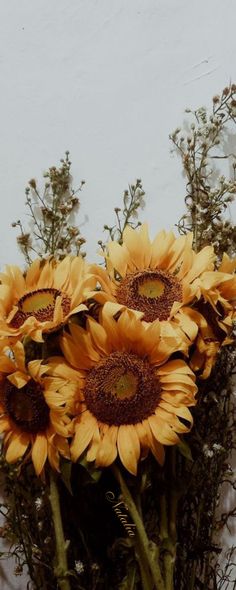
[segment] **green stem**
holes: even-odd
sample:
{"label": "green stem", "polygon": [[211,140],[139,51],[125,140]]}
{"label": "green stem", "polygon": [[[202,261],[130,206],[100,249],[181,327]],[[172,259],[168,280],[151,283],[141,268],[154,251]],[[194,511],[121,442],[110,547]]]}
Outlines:
{"label": "green stem", "polygon": [[176,547],[177,539],[176,520],[179,496],[178,492],[176,488],[176,450],[174,447],[170,449],[170,465],[171,489],[169,499],[169,511],[168,534],[168,538],[166,541],[166,548],[167,550],[164,556],[164,560],[165,580],[166,590],[174,590],[174,572],[176,557]]}
{"label": "green stem", "polygon": [[159,500],[160,502],[160,538],[162,542],[163,540],[168,538],[168,522],[167,507],[166,496],[162,493]]}
{"label": "green stem", "polygon": [[157,560],[153,558],[153,554],[151,550],[150,543],[145,530],[144,526],[130,492],[125,482],[119,469],[115,464],[112,468],[113,473],[121,488],[122,493],[124,501],[134,522],[139,540],[141,551],[142,549],[142,557],[145,562],[149,566],[153,581],[156,590],[165,590],[164,582],[161,571],[160,566]]}
{"label": "green stem", "polygon": [[50,471],[50,491],[49,498],[51,506],[53,519],[55,536],[56,544],[56,558],[57,562],[55,570],[55,573],[60,590],[70,590],[70,585],[69,581],[66,577],[68,569],[66,546],[63,529],[60,506],[60,501],[58,489],[57,484],[57,476],[51,468]]}
{"label": "green stem", "polygon": [[174,590],[174,578],[173,578],[175,559],[173,555],[171,555],[170,549],[169,551],[164,558],[165,574],[165,580],[166,590]]}
{"label": "green stem", "polygon": [[[143,561],[143,554],[142,547],[138,538],[135,541],[135,553],[139,567],[142,584],[142,590],[153,590],[153,584],[152,579],[149,568],[149,565]],[[138,513],[142,521],[142,510],[141,493],[139,489],[134,500]]]}
{"label": "green stem", "polygon": [[138,538],[135,543],[135,555],[136,555],[139,566],[141,579],[142,583],[142,590],[153,590],[153,583],[152,581],[148,564],[143,561],[143,554],[142,547]]}

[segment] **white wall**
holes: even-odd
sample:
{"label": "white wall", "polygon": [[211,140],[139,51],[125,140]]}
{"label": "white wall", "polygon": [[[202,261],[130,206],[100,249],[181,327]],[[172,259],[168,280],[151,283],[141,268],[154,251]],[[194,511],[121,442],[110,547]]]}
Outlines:
{"label": "white wall", "polygon": [[235,0],[228,0],[223,9],[222,0],[162,0],[37,0],[10,0],[0,3],[1,138],[0,153],[1,171],[0,266],[22,260],[15,244],[15,230],[8,229],[12,221],[24,214],[24,190],[27,180],[34,175],[39,178],[47,166],[57,163],[67,148],[71,152],[75,185],[84,177],[87,182],[82,198],[81,220],[88,213],[89,223],[83,228],[89,243],[90,257],[94,256],[104,223],[112,221],[112,209],[119,201],[120,196],[127,183],[141,176],[148,196],[144,218],[149,219],[153,229],[173,226],[183,209],[184,182],[181,176],[181,166],[176,157],[171,157],[168,134],[183,121],[185,107],[209,104],[212,96],[223,88],[235,74]]}
{"label": "white wall", "polygon": [[[183,210],[184,182],[179,161],[170,154],[169,132],[182,123],[186,106],[196,107],[210,104],[211,97],[236,77],[235,64],[236,46],[235,23],[236,8],[235,0],[227,0],[223,5],[222,0],[37,0],[2,0],[0,7],[1,138],[0,159],[1,214],[0,219],[0,267],[5,263],[20,263],[22,259],[15,244],[15,231],[9,228],[12,221],[24,214],[24,188],[28,179],[33,176],[39,178],[47,166],[57,163],[67,148],[71,153],[75,186],[83,177],[87,181],[82,197],[81,221],[87,214],[90,220],[82,229],[88,240],[89,259],[95,258],[97,240],[101,237],[103,224],[113,222],[112,209],[117,204],[124,188],[137,177],[141,177],[147,193],[147,206],[142,218],[150,221],[153,233],[163,227],[169,228],[173,226]],[[26,585],[17,578],[13,584],[19,590]],[[14,587],[7,583],[2,589]]]}

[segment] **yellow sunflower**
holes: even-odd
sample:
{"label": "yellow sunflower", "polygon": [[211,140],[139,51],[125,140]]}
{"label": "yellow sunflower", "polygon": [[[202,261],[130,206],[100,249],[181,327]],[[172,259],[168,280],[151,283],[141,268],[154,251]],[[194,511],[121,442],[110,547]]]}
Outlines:
{"label": "yellow sunflower", "polygon": [[215,364],[218,353],[223,343],[225,345],[231,342],[229,338],[226,335],[229,330],[229,325],[227,325],[227,320],[225,320],[224,331],[218,324],[214,313],[210,313],[211,309],[205,306],[206,317],[194,309],[189,307],[185,307],[184,312],[182,308],[176,318],[176,325],[182,325],[182,319],[185,326],[187,318],[196,325],[198,325],[198,333],[194,345],[191,349],[189,355],[189,364],[193,371],[203,379],[208,378]]}
{"label": "yellow sunflower", "polygon": [[113,463],[118,455],[128,471],[135,475],[137,471],[138,460],[151,450],[159,463],[164,464],[164,445],[174,445],[180,441],[178,434],[188,432],[192,423],[192,417],[188,407],[196,404],[195,397],[197,388],[194,382],[194,374],[186,363],[179,358],[168,360],[171,354],[179,350],[179,340],[171,327],[163,329],[162,323],[155,321],[146,328],[131,310],[124,310],[116,321],[110,312],[108,303],[102,309],[100,324],[90,317],[87,321],[87,330],[70,323],[70,334],[64,333],[61,339],[61,345],[65,359],[58,357],[51,359],[50,366],[54,368],[57,375],[68,380],[68,368],[71,382],[81,382],[74,404],[75,426],[75,433],[71,447],[72,460],[76,461],[86,449],[88,461],[95,461],[97,466],[106,467]]}
{"label": "yellow sunflower", "polygon": [[67,257],[60,263],[50,259],[43,262],[39,260],[34,261],[25,274],[16,266],[8,266],[5,273],[0,273],[0,336],[4,336],[20,338],[26,334],[36,341],[43,341],[43,333],[47,333],[57,330],[66,322],[69,316],[86,308],[83,302],[85,298],[86,289],[92,287],[94,281],[87,275],[87,266],[81,257]]}
{"label": "yellow sunflower", "polygon": [[144,321],[151,322],[157,319],[166,320],[172,316],[174,303],[178,302],[178,307],[188,304],[194,299],[197,289],[195,282],[196,278],[200,277],[204,271],[213,270],[215,257],[213,249],[210,245],[197,254],[192,250],[192,234],[176,238],[172,232],[161,231],[151,243],[149,236],[147,224],[143,224],[140,228],[135,230],[127,226],[124,232],[122,245],[114,241],[110,242],[107,247],[106,260],[107,271],[95,265],[90,265],[90,271],[94,273],[102,289],[93,295],[102,303],[108,300],[117,304],[113,309],[118,309],[123,305],[142,313]]}
{"label": "yellow sunflower", "polygon": [[18,460],[26,454],[27,458],[31,458],[37,475],[41,473],[47,459],[54,469],[59,470],[59,461],[60,455],[69,458],[69,447],[67,439],[71,429],[71,421],[66,412],[67,404],[69,408],[71,397],[74,393],[72,385],[63,379],[46,376],[50,365],[43,365],[41,360],[30,361],[26,367],[24,349],[22,343],[18,341],[6,354],[0,354],[0,434],[4,433],[3,441],[6,454],[6,460],[10,463]]}
{"label": "yellow sunflower", "polygon": [[[151,243],[149,236],[147,224],[143,224],[137,231],[127,226],[124,232],[122,245],[114,241],[108,244],[106,255],[106,269],[91,264],[90,269],[97,281],[99,289],[91,294],[93,298],[103,305],[107,300],[113,303],[114,314],[124,306],[134,310],[138,314],[142,314],[142,319],[149,323],[157,319],[174,321],[178,323],[189,338],[197,347],[200,340],[195,341],[202,322],[209,320],[211,329],[211,341],[220,345],[229,332],[232,323],[234,303],[236,296],[236,276],[231,274],[236,265],[235,261],[230,261],[226,254],[219,270],[214,270],[215,254],[212,246],[207,246],[196,254],[192,248],[192,234],[176,238],[173,233],[160,232]],[[190,315],[189,310],[190,305],[199,313]],[[218,334],[213,328],[212,323],[213,317],[215,326],[219,325]],[[224,337],[219,340],[219,329]]]}
{"label": "yellow sunflower", "polygon": [[185,306],[175,318],[179,325],[184,314],[186,321],[186,316],[198,325],[199,328],[194,350],[191,356],[190,366],[196,371],[201,372],[201,377],[206,378],[210,375],[211,370],[215,363],[217,355],[221,347],[232,342],[230,335],[233,323],[236,317],[235,307],[236,299],[236,275],[228,274],[235,270],[236,260],[231,260],[225,255],[218,271],[207,271],[202,274],[201,279],[196,279],[196,286],[199,291],[197,300],[192,307]]}

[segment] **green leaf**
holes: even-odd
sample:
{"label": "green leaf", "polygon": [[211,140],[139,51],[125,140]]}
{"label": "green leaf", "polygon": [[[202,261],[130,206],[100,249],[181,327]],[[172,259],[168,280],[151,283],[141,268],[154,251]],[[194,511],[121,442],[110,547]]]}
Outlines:
{"label": "green leaf", "polygon": [[61,478],[67,489],[72,496],[73,494],[73,493],[71,485],[71,479],[72,463],[69,461],[63,460],[61,464]]}
{"label": "green leaf", "polygon": [[100,469],[96,468],[94,463],[90,462],[87,461],[85,455],[78,463],[86,470],[90,477],[93,482],[96,483],[98,482],[101,476],[102,472]]}
{"label": "green leaf", "polygon": [[187,443],[187,442],[182,439],[181,440],[181,441],[177,446],[180,453],[188,460],[193,462],[193,459],[190,447],[189,446]]}
{"label": "green leaf", "polygon": [[129,564],[127,564],[128,569],[128,573],[127,574],[119,586],[119,590],[134,590],[136,586],[136,564],[137,563],[133,562]]}

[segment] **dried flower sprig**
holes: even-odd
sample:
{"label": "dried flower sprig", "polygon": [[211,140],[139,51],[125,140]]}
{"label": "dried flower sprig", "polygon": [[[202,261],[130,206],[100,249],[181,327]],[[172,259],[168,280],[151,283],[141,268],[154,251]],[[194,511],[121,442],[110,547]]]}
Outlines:
{"label": "dried flower sprig", "polygon": [[[236,85],[233,84],[223,89],[221,95],[212,97],[212,108],[210,114],[204,106],[196,110],[186,109],[192,120],[187,125],[187,132],[182,131],[179,127],[169,136],[182,160],[184,172],[187,179],[187,193],[185,200],[187,211],[181,218],[177,225],[179,232],[184,235],[189,231],[193,231],[195,248],[199,250],[207,244],[213,244],[217,255],[220,260],[224,251],[231,256],[236,253],[236,226],[225,215],[229,210],[229,204],[234,200],[236,193],[236,154],[230,153],[225,154],[225,143],[228,131],[227,123],[236,123]],[[228,179],[215,168],[218,160],[228,160],[232,170],[232,178]]]}
{"label": "dried flower sprig", "polygon": [[44,175],[46,179],[42,196],[34,177],[30,180],[25,190],[26,198],[26,206],[28,209],[32,228],[32,232],[24,230],[21,220],[14,221],[11,226],[20,228],[20,234],[17,238],[17,242],[25,258],[27,264],[31,264],[33,255],[42,258],[50,255],[56,258],[63,259],[67,254],[86,255],[81,250],[86,240],[81,235],[79,227],[74,225],[75,215],[77,213],[80,203],[77,195],[81,190],[86,181],[82,180],[78,189],[74,190],[72,187],[72,179],[70,171],[71,165],[69,158],[69,152],[67,151],[62,159],[59,167],[52,166]]}
{"label": "dried flower sprig", "polygon": [[[235,516],[235,509],[231,510],[219,516],[219,503],[225,480],[234,490],[234,478],[227,472],[232,452],[236,447],[235,428],[236,421],[234,397],[234,384],[231,377],[236,363],[235,336],[235,329],[232,329],[232,344],[221,349],[215,368],[210,378],[204,384],[199,382],[199,400],[194,412],[194,426],[188,440],[192,453],[192,462],[185,461],[180,455],[178,462],[178,473],[188,483],[184,494],[180,499],[178,513],[178,540],[177,561],[175,571],[175,587],[179,590],[195,590],[195,588],[207,588],[211,590],[228,590],[231,583],[232,590],[236,588],[236,580],[231,576],[235,552],[235,547],[231,549],[226,565],[223,570],[218,556],[222,551],[217,537],[217,531],[222,530]],[[185,234],[189,231],[193,231],[195,249],[198,250],[206,245],[213,244],[219,261],[225,251],[230,257],[236,254],[236,226],[224,216],[236,195],[236,153],[225,153],[225,145],[229,132],[227,123],[236,123],[236,85],[232,84],[212,99],[212,110],[209,114],[206,108],[201,108],[194,111],[186,110],[193,118],[186,135],[178,128],[169,136],[182,160],[184,174],[187,178],[187,193],[185,200],[187,210],[177,225],[180,234]],[[219,159],[228,160],[232,165],[232,179],[227,179],[219,174],[214,163]],[[207,473],[207,487],[205,484]]]}
{"label": "dried flower sprig", "polygon": [[5,524],[0,531],[0,535],[8,544],[8,551],[1,553],[1,560],[13,556],[16,564],[14,572],[16,576],[26,573],[27,569],[31,580],[26,587],[40,590],[53,587],[54,581],[54,574],[51,559],[54,541],[52,525],[50,515],[50,508],[44,483],[39,478],[35,478],[32,468],[29,464],[24,465],[20,463],[10,466],[5,460],[1,451],[0,470],[0,478],[1,488],[4,494],[4,500],[0,505],[0,513],[4,518]]}
{"label": "dried flower sprig", "polygon": [[[138,213],[140,208],[143,209],[145,205],[145,192],[143,188],[141,179],[137,179],[135,183],[130,185],[123,193],[123,202],[121,207],[115,207],[114,210],[116,218],[113,226],[104,225],[104,231],[108,233],[106,241],[111,240],[115,240],[122,244],[122,238],[125,227],[128,225],[134,229],[138,227],[141,223],[138,220]],[[104,249],[106,244],[101,240],[97,243]]]}
{"label": "dried flower sprig", "polygon": [[236,514],[231,510],[221,515],[220,502],[221,495],[225,482],[234,489],[234,481],[233,474],[229,470],[229,463],[232,451],[236,448],[235,425],[235,411],[233,399],[233,386],[231,375],[236,361],[235,346],[224,347],[211,376],[204,384],[199,384],[199,400],[194,412],[195,425],[187,440],[192,452],[192,462],[184,461],[179,457],[178,473],[187,486],[179,504],[178,517],[178,561],[176,565],[176,589],[181,590],[194,590],[202,585],[211,590],[227,590],[228,586],[223,583],[223,573],[218,562],[222,549],[218,534]]}

